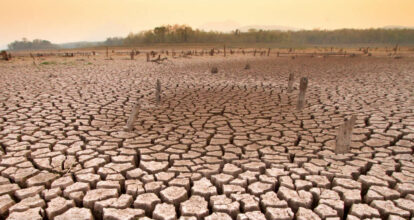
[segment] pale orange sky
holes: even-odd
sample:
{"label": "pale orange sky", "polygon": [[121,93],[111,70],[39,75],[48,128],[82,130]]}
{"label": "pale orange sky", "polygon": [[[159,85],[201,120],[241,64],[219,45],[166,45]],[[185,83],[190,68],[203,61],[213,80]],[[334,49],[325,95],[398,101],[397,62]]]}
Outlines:
{"label": "pale orange sky", "polygon": [[143,30],[151,29],[156,26],[166,24],[187,24],[195,28],[206,27],[220,27],[256,25],[278,25],[304,29],[320,28],[324,29],[381,27],[391,25],[414,26],[414,0],[0,0],[0,48],[4,48],[10,42],[25,37],[31,40],[37,38],[49,40],[56,43],[79,41],[90,41],[103,40],[111,36],[125,36],[130,32],[137,32]]}

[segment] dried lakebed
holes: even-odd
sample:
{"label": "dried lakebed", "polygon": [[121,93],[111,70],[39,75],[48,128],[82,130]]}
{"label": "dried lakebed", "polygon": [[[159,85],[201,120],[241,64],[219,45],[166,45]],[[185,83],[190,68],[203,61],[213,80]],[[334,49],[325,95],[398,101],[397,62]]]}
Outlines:
{"label": "dried lakebed", "polygon": [[[253,57],[235,56],[231,57],[194,57],[190,59],[172,59],[160,64],[148,63],[142,58],[131,60],[117,58],[113,60],[91,59],[89,65],[80,60],[68,64],[60,57],[51,65],[34,66],[31,61],[0,62],[0,142],[1,148],[0,175],[0,216],[6,219],[202,219],[331,219],[409,219],[414,217],[414,86],[414,58],[396,59],[375,57],[299,58]],[[346,154],[334,154],[337,129],[351,115],[356,116],[350,152]],[[308,77],[309,82],[306,94],[306,103],[302,111],[296,110],[300,77]],[[140,105],[132,132],[123,131],[135,102]],[[292,93],[287,93],[288,77],[292,72],[296,75]],[[155,90],[157,78],[161,85],[161,99],[158,105],[155,100]],[[209,69],[214,66],[218,67],[218,73],[212,74]],[[251,69],[243,69],[249,62]]]}

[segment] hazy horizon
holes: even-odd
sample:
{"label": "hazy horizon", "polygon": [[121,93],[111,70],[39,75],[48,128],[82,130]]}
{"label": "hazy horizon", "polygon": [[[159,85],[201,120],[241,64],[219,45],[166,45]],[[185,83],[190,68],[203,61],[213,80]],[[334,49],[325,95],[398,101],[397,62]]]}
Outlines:
{"label": "hazy horizon", "polygon": [[207,30],[228,31],[247,26],[277,26],[290,29],[328,29],[355,28],[359,29],[374,28],[380,28],[388,26],[399,26],[414,27],[414,0],[398,0],[391,2],[387,0],[350,0],[346,1],[340,0],[258,0],[254,1],[240,0],[199,0],[195,2],[188,0],[155,0],[151,1],[135,0],[92,0],[88,1],[74,0],[34,0],[30,1],[16,0],[12,1],[0,0],[4,10],[0,15],[0,49],[7,49],[7,44],[25,37],[30,40],[37,39],[49,40],[54,43],[62,43],[82,41],[102,41],[109,37],[119,36],[124,37],[129,33],[151,29],[157,26],[169,24],[186,24],[196,28]]}

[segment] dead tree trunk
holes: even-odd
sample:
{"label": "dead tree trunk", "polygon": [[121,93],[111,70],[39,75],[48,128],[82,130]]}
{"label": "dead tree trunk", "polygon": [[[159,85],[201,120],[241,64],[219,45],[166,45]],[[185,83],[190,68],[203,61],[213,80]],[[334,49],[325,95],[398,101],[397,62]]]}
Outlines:
{"label": "dead tree trunk", "polygon": [[125,128],[124,126],[124,130],[129,132],[133,130],[133,125],[135,121],[138,114],[138,111],[140,106],[137,101],[137,103],[133,106],[133,107],[130,115],[128,119]]}
{"label": "dead tree trunk", "polygon": [[134,57],[135,53],[133,49],[130,53],[130,56],[131,60],[134,60]]}
{"label": "dead tree trunk", "polygon": [[271,56],[270,55],[271,48],[268,48],[267,56]]}
{"label": "dead tree trunk", "polygon": [[397,43],[395,47],[393,48],[394,54],[397,54],[397,52],[399,48],[399,44]]}
{"label": "dead tree trunk", "polygon": [[147,62],[150,62],[150,54],[148,53],[146,53],[146,58]]}
{"label": "dead tree trunk", "polygon": [[297,105],[297,110],[302,110],[305,104],[306,100],[305,101],[305,96],[308,84],[308,80],[307,77],[302,77],[300,81],[300,92]]}
{"label": "dead tree trunk", "polygon": [[293,91],[294,74],[295,73],[290,73],[289,75],[288,84],[288,88],[287,92],[290,93]]}
{"label": "dead tree trunk", "polygon": [[226,46],[224,44],[224,57],[226,57]]}
{"label": "dead tree trunk", "polygon": [[157,79],[156,86],[156,90],[155,94],[156,102],[157,106],[160,102],[161,100],[161,84],[159,80],[160,79]]}
{"label": "dead tree trunk", "polygon": [[339,127],[338,132],[336,139],[336,142],[335,153],[340,154],[348,153],[350,151],[351,137],[353,128],[355,124],[356,118],[356,116],[352,116],[350,120],[347,120]]}
{"label": "dead tree trunk", "polygon": [[0,54],[2,58],[3,59],[7,61],[11,59],[12,58],[8,56],[10,55],[5,51],[1,51]]}
{"label": "dead tree trunk", "polygon": [[108,59],[109,55],[109,49],[110,48],[106,47],[106,56]]}
{"label": "dead tree trunk", "polygon": [[30,56],[33,60],[33,65],[37,66],[36,65],[35,58],[33,54],[31,53],[30,52]]}

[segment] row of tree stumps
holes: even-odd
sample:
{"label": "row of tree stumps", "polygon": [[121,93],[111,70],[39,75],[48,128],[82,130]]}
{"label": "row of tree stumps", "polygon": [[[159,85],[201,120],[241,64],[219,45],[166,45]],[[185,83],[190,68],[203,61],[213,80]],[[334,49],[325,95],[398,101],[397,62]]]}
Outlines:
{"label": "row of tree stumps", "polygon": [[[139,110],[141,107],[139,103],[139,101],[138,99],[134,105],[133,104],[132,110],[130,114],[126,124],[124,128],[124,130],[129,132],[133,130],[133,124],[134,124],[139,112]],[[159,79],[158,78],[156,82],[155,93],[155,99],[156,105],[159,105],[161,102],[161,96],[162,92],[161,87],[161,83]]]}
{"label": "row of tree stumps", "polygon": [[[356,121],[356,116],[351,116],[351,117],[348,121],[347,118],[343,124],[339,126],[337,133],[336,140],[335,153],[340,154],[342,154],[349,153],[350,149],[352,135],[352,131]],[[300,80],[299,91],[300,89],[299,93],[296,109],[300,111],[304,108],[306,102],[305,98],[306,92],[308,85],[308,78],[303,76]],[[293,91],[294,75],[293,73],[290,73],[288,80],[288,87],[287,92],[290,93]]]}
{"label": "row of tree stumps", "polygon": [[[340,154],[348,153],[350,150],[352,131],[356,121],[356,117],[352,116],[349,120],[345,120],[344,124],[339,126],[337,135],[336,140],[335,153]],[[308,86],[308,78],[303,76],[300,80],[298,101],[297,102],[296,109],[299,111],[303,110],[306,103],[306,98],[305,100],[306,93]],[[140,107],[138,100],[133,107],[130,115],[124,128],[125,131],[133,131],[133,125],[137,117]],[[161,87],[161,83],[159,79],[157,79],[155,89],[155,100],[157,106],[161,103],[161,96],[162,92]],[[288,80],[288,93],[291,93],[293,91],[294,75],[293,73],[290,73]]]}
{"label": "row of tree stumps", "polygon": [[[307,77],[303,77],[300,79],[299,94],[298,101],[296,107],[297,110],[299,111],[303,110],[304,107],[306,102],[305,98],[306,92],[308,85],[308,79]],[[287,92],[290,93],[293,91],[294,75],[293,73],[290,73],[288,80],[288,87]]]}

